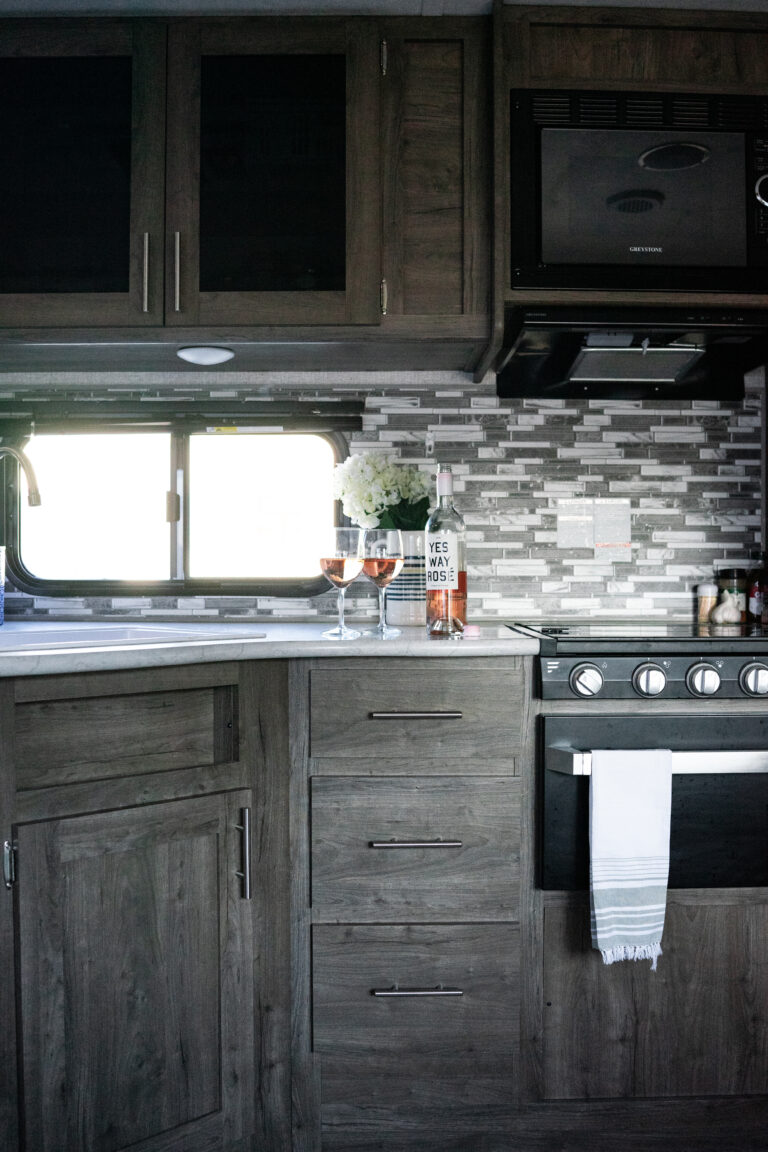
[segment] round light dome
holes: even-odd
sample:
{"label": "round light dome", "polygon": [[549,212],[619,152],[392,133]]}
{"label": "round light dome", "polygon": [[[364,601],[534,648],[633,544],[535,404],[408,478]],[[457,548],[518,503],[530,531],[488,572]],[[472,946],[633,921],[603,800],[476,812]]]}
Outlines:
{"label": "round light dome", "polygon": [[235,353],[230,350],[223,348],[203,346],[195,346],[178,349],[176,355],[180,358],[190,363],[203,366],[209,366],[221,364],[233,358]]}

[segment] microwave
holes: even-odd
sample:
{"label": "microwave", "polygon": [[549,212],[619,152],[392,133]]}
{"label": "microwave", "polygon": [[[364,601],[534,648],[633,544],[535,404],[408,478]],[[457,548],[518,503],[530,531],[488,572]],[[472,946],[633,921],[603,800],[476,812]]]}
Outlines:
{"label": "microwave", "polygon": [[594,91],[520,90],[511,92],[510,122],[511,288],[604,289],[765,293],[768,289],[768,98],[758,96]]}

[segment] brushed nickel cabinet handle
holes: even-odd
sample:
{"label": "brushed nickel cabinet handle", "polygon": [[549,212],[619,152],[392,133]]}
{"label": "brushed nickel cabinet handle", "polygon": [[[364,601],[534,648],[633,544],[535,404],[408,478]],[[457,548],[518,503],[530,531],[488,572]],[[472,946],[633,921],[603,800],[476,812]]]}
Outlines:
{"label": "brushed nickel cabinet handle", "polygon": [[375,849],[406,849],[461,848],[463,845],[461,840],[446,840],[438,838],[433,840],[401,840],[379,841],[369,841],[369,847]]}
{"label": "brushed nickel cabinet handle", "polygon": [[142,312],[146,314],[149,310],[149,232],[143,232],[142,278]]}
{"label": "brushed nickel cabinet handle", "polygon": [[369,713],[369,719],[378,720],[428,719],[446,720],[449,719],[462,719],[462,711],[444,710],[446,711],[403,711],[373,712]]}
{"label": "brushed nickel cabinet handle", "polygon": [[241,831],[241,864],[242,870],[235,873],[242,880],[241,897],[246,900],[251,900],[251,851],[250,828],[250,809],[245,807],[241,809],[241,823],[234,826]]}
{"label": "brushed nickel cabinet handle", "polygon": [[455,997],[463,995],[463,990],[459,988],[447,988],[440,985],[433,987],[424,987],[400,988],[396,986],[388,989],[371,989],[371,995],[375,997]]}
{"label": "brushed nickel cabinet handle", "polygon": [[174,312],[181,312],[180,289],[180,232],[176,231],[174,234]]}

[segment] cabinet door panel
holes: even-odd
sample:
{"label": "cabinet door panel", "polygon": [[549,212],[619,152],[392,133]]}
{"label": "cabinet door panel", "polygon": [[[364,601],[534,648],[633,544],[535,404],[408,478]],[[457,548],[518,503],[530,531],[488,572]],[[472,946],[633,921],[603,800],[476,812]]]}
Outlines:
{"label": "cabinet door panel", "polygon": [[378,323],[378,138],[371,129],[376,113],[377,83],[373,26],[344,21],[285,23],[268,19],[236,22],[236,36],[226,24],[173,25],[170,40],[168,189],[169,207],[167,323]]}
{"label": "cabinet door panel", "polygon": [[543,995],[543,1096],[554,1099],[764,1094],[768,1080],[768,961],[763,943],[768,932],[768,904],[691,904],[668,901],[662,954],[655,974],[645,962],[605,965],[590,943],[588,907],[583,903],[545,909]]}
{"label": "cabinet door panel", "polygon": [[25,865],[18,887],[23,1059],[22,1066],[28,1146],[40,1152],[115,1152],[138,1143],[148,1152],[177,1148],[238,1147],[253,1133],[253,985],[249,904],[240,898],[240,842],[238,828],[240,808],[249,804],[250,792],[239,792],[23,826],[18,830],[19,854]]}
{"label": "cabinet door panel", "polygon": [[9,325],[155,323],[162,318],[162,158],[164,146],[164,31],[139,21],[105,24],[64,21],[55,28],[43,20],[33,37],[26,22],[4,24],[0,38],[0,99],[3,109],[3,163],[0,175],[0,247],[4,253],[0,273],[0,324]]}

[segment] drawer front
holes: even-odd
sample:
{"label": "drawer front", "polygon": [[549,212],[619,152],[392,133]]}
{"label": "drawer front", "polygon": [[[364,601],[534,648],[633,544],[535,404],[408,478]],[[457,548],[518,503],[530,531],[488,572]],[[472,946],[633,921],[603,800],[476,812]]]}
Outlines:
{"label": "drawer front", "polygon": [[16,707],[15,746],[19,789],[37,789],[134,774],[149,774],[210,765],[236,758],[234,694],[231,689],[210,687],[175,691],[151,692],[20,703]]}
{"label": "drawer front", "polygon": [[316,1051],[339,1057],[392,1061],[392,1071],[403,1058],[417,1057],[429,1063],[471,1060],[479,1072],[481,1065],[493,1069],[515,1049],[518,1034],[519,938],[517,925],[366,926],[319,925],[313,929],[314,1042]]}
{"label": "drawer front", "polygon": [[[469,1148],[478,1130],[509,1131],[518,1093],[518,931],[515,925],[446,925],[399,927],[374,926],[317,926],[314,930],[314,1047],[321,1055],[321,1119],[328,1136],[344,1128],[363,1130],[375,1135],[407,1126],[416,1147],[420,1145],[416,1133],[463,1132]],[[446,991],[449,995],[372,995],[393,990]]]}
{"label": "drawer front", "polygon": [[523,691],[520,661],[510,660],[508,670],[486,669],[457,660],[387,660],[365,669],[350,661],[346,668],[318,668],[311,672],[311,754],[314,758],[379,760],[401,758],[413,773],[422,760],[445,766],[463,764],[462,771],[472,772],[473,762],[494,760],[508,764],[520,745],[523,722]]}
{"label": "drawer front", "polygon": [[314,920],[369,922],[516,919],[519,913],[520,798],[518,781],[504,778],[456,777],[391,778],[315,777],[312,782],[312,907]]}

